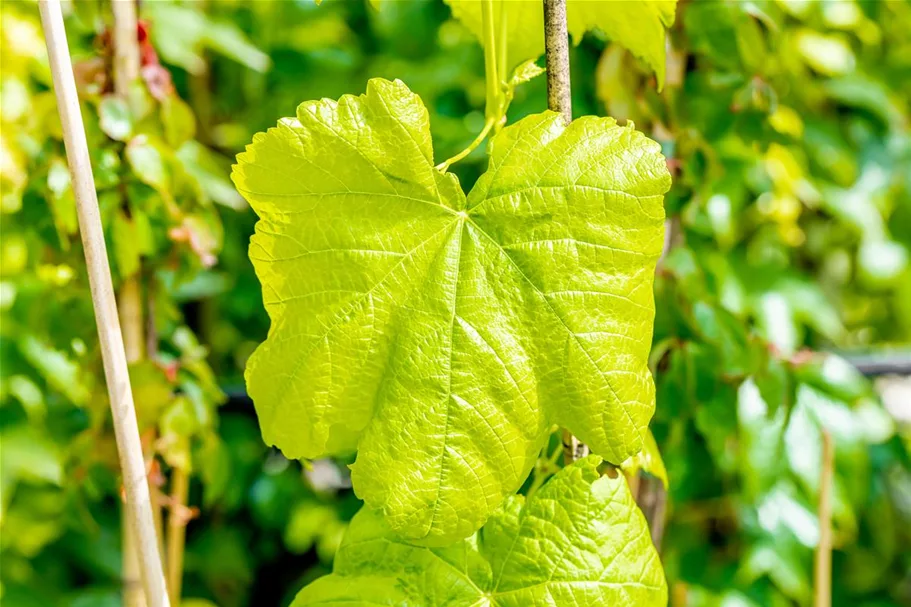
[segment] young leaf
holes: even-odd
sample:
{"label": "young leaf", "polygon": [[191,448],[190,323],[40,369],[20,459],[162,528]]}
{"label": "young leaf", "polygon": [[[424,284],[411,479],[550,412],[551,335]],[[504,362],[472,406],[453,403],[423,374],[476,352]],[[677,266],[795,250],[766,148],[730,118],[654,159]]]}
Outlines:
{"label": "young leaf", "polygon": [[352,475],[355,491],[372,507],[384,512],[391,527],[409,537],[441,545],[474,533],[506,496],[515,492],[529,473],[553,423],[569,428],[597,453],[618,464],[639,450],[654,404],[654,387],[647,366],[654,312],[652,285],[655,264],[663,244],[663,196],[671,181],[658,144],[608,118],[583,117],[566,128],[556,113],[535,114],[505,129],[492,141],[490,167],[466,198],[454,175],[434,169],[427,110],[403,83],[371,79],[365,96],[302,103],[297,116],[256,137],[232,172],[235,184],[260,217],[250,249],[272,323],[269,339],[252,355],[245,373],[266,440],[293,458],[312,458],[359,449]]}
{"label": "young leaf", "polygon": [[534,60],[528,60],[519,65],[514,71],[509,81],[509,87],[514,88],[521,84],[528,82],[540,75],[545,73],[546,69],[537,65]]}
{"label": "young leaf", "polygon": [[196,120],[192,110],[188,104],[175,95],[170,95],[161,102],[160,115],[165,133],[165,138],[169,145],[176,149],[193,139],[196,133]]}
{"label": "young leaf", "polygon": [[125,153],[129,166],[137,178],[143,183],[149,185],[164,196],[170,191],[171,177],[165,160],[159,145],[151,141],[146,136],[138,136],[128,143],[125,149]]}
{"label": "young leaf", "polygon": [[[569,33],[577,43],[588,30],[600,29],[613,41],[621,45],[646,62],[656,73],[659,89],[663,86],[665,71],[665,47],[666,29],[675,22],[676,0],[567,0],[567,17]],[[507,63],[510,68],[526,60],[538,58],[544,53],[543,26],[543,13],[541,2],[537,0],[503,0],[494,12],[494,32],[502,32],[501,20],[506,17]],[[454,16],[482,41],[482,3],[475,0],[446,0],[450,6]]]}
{"label": "young leaf", "polygon": [[624,607],[667,604],[667,590],[661,566],[644,518],[633,500],[623,477],[599,477],[597,466],[601,459],[591,456],[563,469],[526,502],[523,496],[510,497],[476,536],[442,549],[430,549],[414,545],[397,537],[377,514],[366,508],[356,515],[335,558],[334,573],[303,588],[291,607],[314,607],[336,605],[418,606],[425,607],[527,607],[531,606]]}
{"label": "young leaf", "polygon": [[111,228],[112,232],[113,255],[119,276],[126,278],[133,275],[139,270],[141,253],[139,249],[140,242],[137,236],[136,223],[121,210],[118,210],[114,216],[113,224]]}
{"label": "young leaf", "polygon": [[100,129],[109,137],[117,141],[125,141],[132,135],[133,127],[133,119],[131,115],[129,107],[125,101],[114,95],[106,95],[101,101],[98,108]]}

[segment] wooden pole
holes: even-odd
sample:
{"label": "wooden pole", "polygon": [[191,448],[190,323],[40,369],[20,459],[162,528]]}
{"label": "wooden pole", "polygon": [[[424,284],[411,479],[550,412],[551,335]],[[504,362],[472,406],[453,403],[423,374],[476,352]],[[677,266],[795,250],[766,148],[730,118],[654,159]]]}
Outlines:
{"label": "wooden pole", "polygon": [[822,432],[822,462],[820,476],[818,511],[818,519],[820,532],[814,567],[815,607],[831,607],[831,581],[832,521],[832,491],[834,471],[834,442],[829,432],[825,428]]}
{"label": "wooden pole", "polygon": [[66,37],[60,0],[40,0],[39,6],[71,176],[103,362],[126,497],[129,525],[137,540],[142,581],[148,603],[151,607],[169,607],[169,603],[152,515],[151,503],[123,342],[89,154]]}

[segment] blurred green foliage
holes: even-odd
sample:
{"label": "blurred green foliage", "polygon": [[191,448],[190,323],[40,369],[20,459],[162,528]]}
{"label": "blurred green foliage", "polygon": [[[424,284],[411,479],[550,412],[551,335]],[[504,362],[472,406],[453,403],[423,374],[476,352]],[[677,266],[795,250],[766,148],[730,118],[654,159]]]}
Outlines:
{"label": "blurred green foliage", "polygon": [[[808,605],[812,597],[812,554],[820,533],[817,518],[822,431],[829,431],[836,443],[834,510],[835,548],[833,597],[836,605],[891,605],[911,602],[908,427],[898,428],[876,400],[869,383],[841,358],[806,351],[883,347],[909,342],[911,163],[909,82],[911,6],[906,3],[694,2],[681,7],[673,43],[678,76],[659,99],[612,85],[602,89],[609,113],[627,116],[656,134],[679,172],[666,206],[672,219],[671,246],[656,283],[657,314],[654,356],[659,403],[653,428],[669,471],[671,512],[664,556],[669,578],[688,588],[688,605]],[[629,82],[628,60],[605,53],[598,70],[612,83]]]}
{"label": "blurred green foliage", "polygon": [[[658,271],[654,363],[659,402],[653,430],[669,476],[668,520],[662,548],[674,606],[807,606],[811,592],[821,434],[824,427],[836,441],[834,604],[879,607],[911,603],[911,430],[882,407],[871,385],[841,358],[820,351],[907,347],[911,338],[911,4],[905,1],[680,1],[670,44],[665,89],[659,94],[649,68],[598,32],[588,33],[572,53],[574,112],[627,119],[662,144],[676,182],[668,198],[669,250]],[[159,356],[133,369],[144,428],[157,428],[156,450],[165,473],[189,455],[194,475],[189,503],[201,512],[189,523],[184,595],[223,606],[287,604],[301,584],[328,571],[334,551],[358,502],[345,487],[344,462],[290,463],[263,446],[251,407],[238,393],[246,358],[268,329],[259,287],[245,253],[254,218],[228,182],[231,159],[246,142],[307,99],[361,93],[369,77],[402,78],[429,108],[438,161],[464,149],[485,123],[482,49],[442,1],[383,1],[379,10],[360,0],[142,2],[142,15],[163,69],[144,78],[127,104],[108,95],[103,32],[110,10],[103,2],[79,2],[67,21],[72,54],[78,61],[96,178],[116,280],[141,267],[151,288]],[[65,160],[35,4],[6,0],[0,6],[0,312],[0,455],[0,567],[4,605],[119,605],[120,549],[119,490],[115,453]],[[508,119],[546,108],[543,77],[517,88]],[[481,148],[452,168],[468,188],[483,170],[486,155]],[[222,410],[219,386],[237,397]],[[175,91],[155,89],[166,74]]]}
{"label": "blurred green foliage", "polygon": [[[0,333],[3,372],[0,381],[0,447],[2,451],[2,507],[0,561],[3,569],[4,601],[15,604],[22,587],[43,605],[62,600],[80,579],[73,557],[57,546],[77,530],[84,541],[108,541],[116,551],[118,525],[108,529],[103,521],[120,496],[117,459],[76,218],[73,193],[35,4],[4,3],[2,10],[2,145],[3,163],[2,216],[2,327]],[[143,40],[142,76],[123,99],[112,94],[109,36],[100,35],[93,5],[86,5],[70,18],[77,84],[85,104],[84,115],[99,202],[115,284],[136,275],[144,286],[149,356],[130,367],[140,429],[144,439],[154,492],[167,492],[166,479],[170,469],[191,470],[192,449],[216,440],[216,408],[224,397],[207,359],[208,350],[197,341],[173,295],[174,289],[214,263],[222,238],[221,221],[201,171],[183,156],[194,145],[195,117],[173,88],[167,70],[158,63],[154,50]],[[118,579],[119,557],[98,566]]]}

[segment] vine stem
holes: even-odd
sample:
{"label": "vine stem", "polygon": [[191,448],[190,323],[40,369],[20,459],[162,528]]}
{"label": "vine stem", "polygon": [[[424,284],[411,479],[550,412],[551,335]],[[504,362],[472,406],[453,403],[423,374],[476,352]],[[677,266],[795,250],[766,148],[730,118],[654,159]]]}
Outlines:
{"label": "vine stem", "polygon": [[636,501],[643,513],[648,524],[653,544],[660,552],[662,545],[667,505],[667,492],[660,480],[650,476],[641,476],[638,489],[634,496]]}
{"label": "vine stem", "polygon": [[566,8],[566,0],[543,0],[544,14],[544,30],[548,104],[549,109],[562,115],[567,126],[572,120],[571,83],[570,75],[569,48]]}
{"label": "vine stem", "polygon": [[497,34],[497,64],[498,70],[497,75],[501,84],[507,80],[508,60],[508,35],[507,31],[508,25],[508,13],[506,0],[499,0],[499,28]]}
{"label": "vine stem", "polygon": [[482,0],[482,25],[484,40],[485,75],[486,93],[486,103],[485,114],[488,122],[496,121],[501,109],[501,93],[500,78],[498,72],[497,46],[495,30],[494,13],[494,0]]}
{"label": "vine stem", "polygon": [[39,6],[72,182],[104,368],[124,485],[129,526],[137,542],[142,583],[148,603],[153,607],[170,607],[152,515],[152,509],[121,329],[118,319],[117,309],[87,143],[66,36],[60,0],[40,0]]}
{"label": "vine stem", "polygon": [[470,154],[475,149],[479,146],[488,135],[497,121],[488,117],[482,130],[476,138],[463,150],[454,156],[434,167],[442,172],[446,172],[451,165],[461,160]]}
{"label": "vine stem", "polygon": [[[556,467],[556,463],[563,451],[563,448],[556,448],[552,454],[548,455],[546,459],[539,458],[536,466],[535,473],[532,483],[526,493],[526,499],[530,499],[534,494],[544,483],[550,476],[560,470]],[[546,451],[547,445],[542,452]]]}
{"label": "vine stem", "polygon": [[814,563],[815,607],[831,607],[831,562],[832,540],[832,490],[834,470],[834,442],[828,430],[822,430],[822,463],[821,467],[818,509],[818,515],[820,534]]}
{"label": "vine stem", "polygon": [[[566,11],[566,0],[543,0],[544,22],[545,55],[547,82],[548,109],[560,113],[567,125],[572,121],[572,113],[568,35]],[[563,429],[564,461],[569,464],[589,454],[588,448],[567,430]]]}
{"label": "vine stem", "polygon": [[183,565],[187,520],[185,515],[186,505],[188,500],[190,475],[187,469],[183,467],[175,467],[172,472],[171,481],[170,511],[168,520],[167,541],[167,571],[168,587],[173,605],[178,605],[180,600],[182,583]]}
{"label": "vine stem", "polygon": [[[113,19],[113,80],[115,93],[123,99],[127,99],[130,87],[138,78],[140,73],[140,53],[137,40],[138,19],[135,0],[113,0],[111,4]],[[124,278],[118,292],[118,307],[127,361],[130,365],[143,359],[147,348],[145,331],[141,271]],[[142,594],[138,589],[137,580],[140,576],[136,540],[129,531],[129,527],[125,524],[122,547],[124,602],[127,607],[144,607],[146,603]],[[162,521],[161,509],[156,487],[150,486],[150,494],[152,503],[153,521],[161,553]],[[148,465],[154,457],[154,434],[145,442],[144,459]]]}
{"label": "vine stem", "polygon": [[140,55],[137,40],[137,19],[136,6],[134,0],[113,0],[111,4],[114,21],[113,37],[114,47],[114,87],[117,94],[123,97],[128,96],[130,84],[139,76],[140,68]]}

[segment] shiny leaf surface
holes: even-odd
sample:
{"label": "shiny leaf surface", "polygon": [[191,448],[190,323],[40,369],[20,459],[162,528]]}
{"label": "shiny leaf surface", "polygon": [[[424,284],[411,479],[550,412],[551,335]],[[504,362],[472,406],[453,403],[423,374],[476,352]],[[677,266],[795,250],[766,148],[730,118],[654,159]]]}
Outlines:
{"label": "shiny leaf surface", "polygon": [[639,450],[654,407],[654,387],[647,365],[653,315],[652,279],[663,240],[662,196],[671,181],[657,144],[608,118],[586,117],[564,127],[557,113],[535,114],[505,129],[492,141],[490,166],[466,198],[455,176],[434,169],[427,113],[420,100],[400,82],[372,80],[365,96],[301,104],[297,116],[256,137],[234,169],[234,182],[260,217],[250,250],[272,322],[270,337],[249,360],[246,376],[266,440],[291,457],[311,458],[359,449],[352,475],[356,492],[371,506],[384,512],[391,527],[411,538],[438,545],[469,536],[527,477],[552,423],[567,427],[604,457],[618,464]]}
{"label": "shiny leaf surface", "polygon": [[511,497],[476,536],[442,549],[425,548],[400,540],[371,510],[362,510],[354,519],[336,557],[334,573],[318,580],[300,592],[292,607],[306,607],[355,604],[412,607],[560,607],[568,605],[579,607],[665,605],[668,593],[657,553],[652,544],[645,521],[634,502],[623,478],[600,477],[597,469],[600,459],[592,455],[560,471],[531,498]]}

